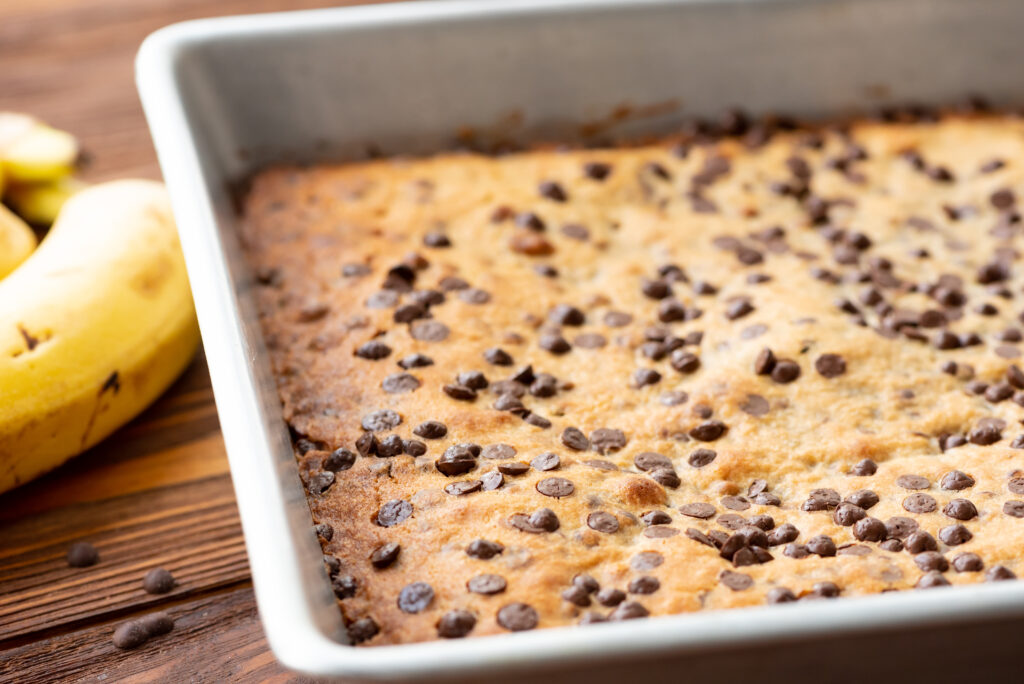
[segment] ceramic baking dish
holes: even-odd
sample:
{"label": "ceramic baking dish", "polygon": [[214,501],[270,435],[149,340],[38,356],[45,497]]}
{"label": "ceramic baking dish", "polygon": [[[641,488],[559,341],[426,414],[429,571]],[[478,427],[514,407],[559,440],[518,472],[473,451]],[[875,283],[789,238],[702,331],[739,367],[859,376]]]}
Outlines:
{"label": "ceramic baking dish", "polygon": [[[1014,65],[1024,64],[1024,4],[1007,0],[643,0],[639,1],[499,0],[491,2],[434,2],[203,20],[168,27],[147,38],[137,59],[137,81],[177,216],[241,514],[260,613],[270,645],[283,664],[308,673],[374,680],[422,680],[463,676],[477,680],[542,675],[591,682],[641,675],[647,681],[674,680],[691,659],[713,651],[722,663],[743,661],[743,653],[815,652],[817,641],[1003,619],[1024,614],[1024,581],[773,607],[694,614],[473,639],[373,648],[346,646],[343,626],[324,571],[250,295],[252,281],[239,250],[233,196],[240,182],[259,167],[275,161],[360,158],[370,150],[387,154],[421,154],[448,147],[466,127],[507,137],[568,137],[612,111],[648,111],[649,116],[625,119],[614,134],[665,131],[684,116],[716,113],[735,104],[753,112],[837,115],[895,102],[950,103],[979,92],[996,104],[1024,104],[1024,83]],[[958,648],[970,648],[970,636],[985,633],[980,629],[959,629]]]}

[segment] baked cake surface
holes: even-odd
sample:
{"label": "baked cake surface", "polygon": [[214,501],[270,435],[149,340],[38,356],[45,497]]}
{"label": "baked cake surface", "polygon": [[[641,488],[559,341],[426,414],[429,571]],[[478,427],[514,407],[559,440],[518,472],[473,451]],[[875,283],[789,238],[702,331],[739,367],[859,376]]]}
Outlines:
{"label": "baked cake surface", "polygon": [[522,153],[496,157],[468,154],[266,171],[255,178],[244,208],[241,237],[258,278],[257,295],[265,337],[332,584],[354,641],[371,645],[482,635],[587,622],[1014,578],[1024,546],[1024,374],[1021,370],[1020,224],[1014,196],[1024,185],[1024,122],[988,115],[907,124],[864,122],[842,129],[777,132],[766,141],[736,138],[693,144]]}

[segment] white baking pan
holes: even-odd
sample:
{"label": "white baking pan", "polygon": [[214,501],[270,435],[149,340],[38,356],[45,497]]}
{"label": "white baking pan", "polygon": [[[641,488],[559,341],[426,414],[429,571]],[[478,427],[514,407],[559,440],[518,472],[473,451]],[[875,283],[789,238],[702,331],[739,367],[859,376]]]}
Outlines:
{"label": "white baking pan", "polygon": [[[760,682],[803,674],[814,681],[846,681],[840,673],[807,672],[816,654],[849,652],[850,667],[877,662],[880,676],[909,661],[919,675],[931,661],[950,674],[970,651],[973,637],[1006,631],[978,624],[1024,615],[1024,581],[681,616],[402,646],[354,648],[345,643],[344,629],[325,574],[249,292],[252,284],[237,243],[232,191],[254,170],[273,161],[359,158],[371,149],[390,154],[424,153],[450,146],[462,126],[526,139],[572,137],[582,123],[602,118],[619,106],[673,105],[619,127],[615,133],[667,130],[685,115],[712,114],[735,104],[755,112],[837,115],[900,102],[951,103],[978,92],[996,104],[1024,104],[1024,3],[1007,0],[646,0],[638,1],[500,0],[417,3],[204,20],[167,27],[146,39],[137,59],[137,80],[177,216],[238,500],[260,613],[272,650],[285,665],[308,673],[371,680],[425,680],[462,676],[483,682],[509,676],[595,682],[632,677],[648,681],[729,678],[730,666],[767,658],[772,668],[756,672]],[[925,658],[900,653],[885,665],[886,647],[910,628],[957,644]],[[975,661],[966,672],[980,672],[989,660]],[[710,668],[699,659],[712,651],[717,659]]]}

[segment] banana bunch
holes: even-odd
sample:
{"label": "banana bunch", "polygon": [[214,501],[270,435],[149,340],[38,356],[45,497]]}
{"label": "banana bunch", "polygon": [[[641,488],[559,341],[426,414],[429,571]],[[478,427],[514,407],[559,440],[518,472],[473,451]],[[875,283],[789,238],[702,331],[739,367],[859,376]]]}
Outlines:
{"label": "banana bunch", "polygon": [[[0,113],[0,185],[4,200],[15,212],[0,206],[0,493],[46,472],[100,441],[155,400],[182,372],[195,353],[199,339],[192,300],[167,194],[161,183],[139,180],[117,181],[86,187],[69,177],[79,153],[75,138],[23,115]],[[37,225],[54,224],[36,249],[36,235],[16,213]]]}

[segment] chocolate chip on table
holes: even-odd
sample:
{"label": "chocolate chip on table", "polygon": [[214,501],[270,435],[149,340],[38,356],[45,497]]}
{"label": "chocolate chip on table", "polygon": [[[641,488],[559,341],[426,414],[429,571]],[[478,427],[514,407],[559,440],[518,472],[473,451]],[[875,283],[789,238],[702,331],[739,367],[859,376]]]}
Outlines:
{"label": "chocolate chip on table", "polygon": [[824,557],[836,556],[836,546],[833,540],[829,537],[825,535],[817,535],[808,540],[806,544],[807,549],[812,553]]}
{"label": "chocolate chip on table", "polygon": [[979,572],[984,569],[984,564],[981,558],[976,554],[968,552],[962,552],[953,557],[952,562],[952,566],[958,573],[969,572]]}
{"label": "chocolate chip on table", "polygon": [[419,353],[415,353],[401,359],[398,363],[400,367],[407,370],[409,369],[433,365],[434,361],[428,356]]}
{"label": "chocolate chip on table", "polygon": [[147,633],[149,637],[164,635],[172,631],[175,623],[171,617],[165,612],[160,611],[141,616],[137,621]]}
{"label": "chocolate chip on table", "polygon": [[126,650],[136,648],[144,644],[150,637],[149,631],[138,621],[132,620],[119,625],[115,630],[112,639],[115,646],[120,649]]}
{"label": "chocolate chip on table", "polygon": [[834,354],[823,354],[815,360],[815,367],[818,373],[824,377],[830,379],[843,375],[846,371],[846,362],[841,356]]}
{"label": "chocolate chip on table", "polygon": [[991,567],[986,573],[985,576],[985,581],[1000,581],[1016,579],[1016,575],[1009,569],[1001,565]]}
{"label": "chocolate chip on table", "polygon": [[413,510],[412,504],[407,501],[397,499],[388,501],[380,507],[375,517],[375,523],[380,526],[385,527],[391,527],[401,523],[405,520],[412,514]]}
{"label": "chocolate chip on table", "polygon": [[917,514],[934,512],[937,508],[937,501],[930,495],[918,492],[909,496],[904,499],[902,504],[903,508],[909,512]]}
{"label": "chocolate chip on table", "polygon": [[537,491],[546,496],[557,498],[561,498],[569,496],[574,493],[574,486],[572,482],[564,478],[554,477],[548,477],[537,482],[536,487]]}
{"label": "chocolate chip on table", "polygon": [[164,594],[172,591],[176,584],[174,577],[170,572],[163,568],[154,568],[147,573],[143,581],[143,587],[146,592],[150,594]]}
{"label": "chocolate chip on table", "polygon": [[589,514],[587,518],[587,526],[596,531],[608,534],[616,533],[619,529],[619,523],[617,518],[608,512],[598,511]]}
{"label": "chocolate chip on table", "polygon": [[719,582],[733,591],[742,591],[751,588],[754,583],[753,578],[748,575],[728,570],[723,570],[718,577]]}
{"label": "chocolate chip on table", "polygon": [[456,609],[445,613],[440,619],[437,625],[437,632],[440,637],[449,639],[466,637],[473,629],[477,621],[476,617],[469,611],[461,609]]}
{"label": "chocolate chip on table", "polygon": [[400,610],[406,613],[415,614],[423,611],[431,604],[434,598],[434,590],[430,585],[424,582],[415,582],[403,587],[398,597],[397,604]]}
{"label": "chocolate chip on table", "polygon": [[94,565],[99,561],[99,556],[98,552],[94,546],[87,542],[75,542],[69,548],[66,557],[66,561],[70,567],[84,568]]}
{"label": "chocolate chip on table", "polygon": [[354,621],[347,627],[348,636],[353,644],[361,643],[369,640],[378,634],[380,630],[379,626],[372,617],[365,617]]}
{"label": "chocolate chip on table", "polygon": [[610,428],[598,428],[591,432],[590,437],[591,448],[598,453],[603,455],[615,452],[625,447],[627,443],[627,439],[622,430]]}
{"label": "chocolate chip on table", "polygon": [[869,476],[874,475],[877,471],[877,465],[872,459],[863,459],[854,465],[849,472],[850,475],[857,476]]}
{"label": "chocolate chip on table", "polygon": [[513,631],[522,631],[534,629],[539,624],[539,617],[537,611],[531,606],[524,603],[517,602],[505,605],[497,612],[497,623],[506,630]]}
{"label": "chocolate chip on table", "polygon": [[379,570],[391,566],[398,558],[401,549],[400,545],[394,542],[386,542],[375,549],[372,553],[370,558],[372,566]]}
{"label": "chocolate chip on table", "polygon": [[787,384],[793,382],[798,379],[801,373],[799,365],[794,361],[787,359],[780,359],[776,361],[773,369],[770,374],[773,381],[782,384]]}
{"label": "chocolate chip on table", "polygon": [[958,470],[954,470],[944,474],[939,484],[943,490],[957,491],[969,488],[974,486],[975,482],[974,478]]}
{"label": "chocolate chip on table", "polygon": [[372,340],[363,344],[355,350],[355,355],[361,358],[369,360],[379,360],[387,357],[392,353],[392,349],[385,343],[376,340]]}

